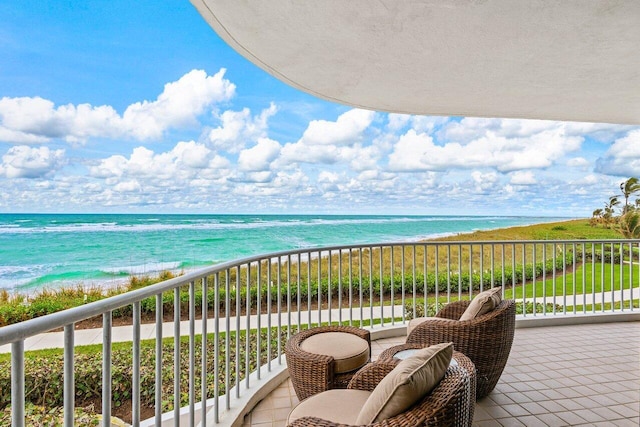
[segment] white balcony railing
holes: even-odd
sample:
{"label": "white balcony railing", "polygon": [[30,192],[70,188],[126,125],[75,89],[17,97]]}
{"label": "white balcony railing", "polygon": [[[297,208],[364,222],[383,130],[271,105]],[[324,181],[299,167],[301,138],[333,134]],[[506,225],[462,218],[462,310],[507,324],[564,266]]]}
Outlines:
{"label": "white balcony railing", "polygon": [[[427,315],[452,300],[472,298],[475,293],[489,287],[502,286],[503,297],[517,300],[521,318],[564,318],[576,315],[637,312],[640,293],[640,240],[523,241],[392,243],[306,249],[263,255],[220,264],[131,292],[17,324],[0,328],[0,346],[11,344],[11,386],[12,426],[25,426],[25,402],[34,400],[26,394],[31,376],[25,374],[25,340],[54,329],[64,330],[64,352],[63,369],[65,426],[72,426],[77,389],[75,381],[76,323],[98,316],[102,317],[102,364],[100,393],[104,426],[109,426],[115,390],[131,399],[131,425],[209,425],[230,423],[220,415],[232,409],[256,381],[284,369],[283,344],[292,333],[325,322],[380,329],[401,325],[414,316]],[[112,379],[112,366],[121,359],[113,351],[113,316],[131,317],[130,379]],[[154,336],[143,340],[147,326],[141,319],[155,316]],[[143,407],[154,408],[155,416],[145,421],[140,420]],[[154,367],[143,364],[147,353],[154,353]],[[165,315],[173,317],[172,331],[166,329]],[[172,376],[166,369],[167,364],[172,365]]]}

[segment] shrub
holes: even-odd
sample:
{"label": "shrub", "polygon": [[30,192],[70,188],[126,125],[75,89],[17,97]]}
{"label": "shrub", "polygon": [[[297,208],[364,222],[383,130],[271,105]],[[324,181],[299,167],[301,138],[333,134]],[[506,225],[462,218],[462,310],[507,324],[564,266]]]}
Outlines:
{"label": "shrub", "polygon": [[[55,408],[63,405],[63,356],[61,351],[49,350],[26,355],[25,360],[25,401],[31,404],[48,408]],[[79,406],[102,397],[102,354],[100,346],[91,346],[77,352],[74,359],[76,400]],[[207,347],[208,357],[206,380],[208,387],[207,398],[213,397],[216,381],[221,383],[221,395],[225,392],[225,372],[224,365],[227,350],[232,360],[244,360],[246,354],[245,341],[246,331],[239,334],[231,332],[229,349],[225,348],[225,334],[220,334],[218,338],[219,375],[217,380],[214,376],[214,335],[208,335]],[[114,346],[112,353],[112,406],[118,407],[131,400],[132,388],[132,350],[129,344]],[[142,345],[140,370],[141,380],[141,405],[154,408],[155,388],[155,345],[153,341],[147,341]],[[173,409],[174,375],[174,348],[172,339],[163,341],[162,368],[163,413]],[[188,403],[189,378],[188,373],[189,359],[188,339],[182,339],[180,346],[180,367],[181,407]],[[8,407],[11,400],[11,369],[9,360],[1,360],[0,365],[0,409]],[[274,327],[270,335],[265,328],[261,332],[261,364],[267,363],[267,352],[269,341],[272,348],[277,348],[279,339],[283,348],[287,338],[287,328],[282,328],[279,338]],[[197,400],[201,399],[201,367],[202,341],[199,335],[195,342],[195,391]],[[257,368],[257,331],[250,331],[250,371]],[[235,339],[240,339],[241,357],[235,354]],[[234,374],[229,380],[229,387],[235,385],[236,379]],[[240,372],[244,375],[245,366],[240,366]]]}
{"label": "shrub", "polygon": [[[25,407],[26,425],[34,427],[45,427],[62,425],[64,420],[64,410],[62,407],[48,408],[27,403]],[[97,426],[101,425],[102,416],[96,413],[92,405],[86,408],[76,407],[74,411],[74,417],[75,425],[84,426]],[[9,406],[0,412],[0,425],[5,426],[11,425],[11,407]]]}

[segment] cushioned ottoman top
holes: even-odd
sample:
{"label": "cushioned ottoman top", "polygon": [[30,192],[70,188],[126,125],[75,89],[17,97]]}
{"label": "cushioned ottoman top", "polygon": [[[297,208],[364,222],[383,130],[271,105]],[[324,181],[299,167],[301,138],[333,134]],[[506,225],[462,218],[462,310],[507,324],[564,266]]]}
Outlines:
{"label": "cushioned ottoman top", "polygon": [[325,355],[334,357],[335,363],[334,369],[336,373],[350,372],[359,368],[368,362],[370,357],[370,349],[367,341],[364,339],[352,334],[343,332],[326,332],[313,335],[306,339],[300,344],[300,348],[304,351],[309,353]]}

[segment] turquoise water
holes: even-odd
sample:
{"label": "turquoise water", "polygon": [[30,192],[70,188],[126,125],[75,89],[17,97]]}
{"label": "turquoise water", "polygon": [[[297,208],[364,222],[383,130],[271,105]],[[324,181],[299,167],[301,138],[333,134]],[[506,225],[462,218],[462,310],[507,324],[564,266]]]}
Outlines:
{"label": "turquoise water", "polygon": [[131,275],[154,274],[164,270],[183,271],[248,256],[283,250],[323,246],[415,240],[456,233],[562,220],[567,218],[531,217],[415,216],[335,216],[313,215],[164,215],[90,214],[0,214],[0,289],[28,292],[43,288],[73,285],[112,286],[127,280]]}

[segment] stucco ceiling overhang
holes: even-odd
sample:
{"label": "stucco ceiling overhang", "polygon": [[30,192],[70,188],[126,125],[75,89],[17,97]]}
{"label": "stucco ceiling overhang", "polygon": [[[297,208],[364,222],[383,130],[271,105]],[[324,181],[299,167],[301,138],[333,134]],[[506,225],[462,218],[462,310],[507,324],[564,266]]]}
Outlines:
{"label": "stucco ceiling overhang", "polygon": [[221,38],[247,59],[285,83],[320,98],[352,106],[380,111],[426,115],[490,117],[640,124],[640,1],[635,0],[316,0],[190,0]]}

